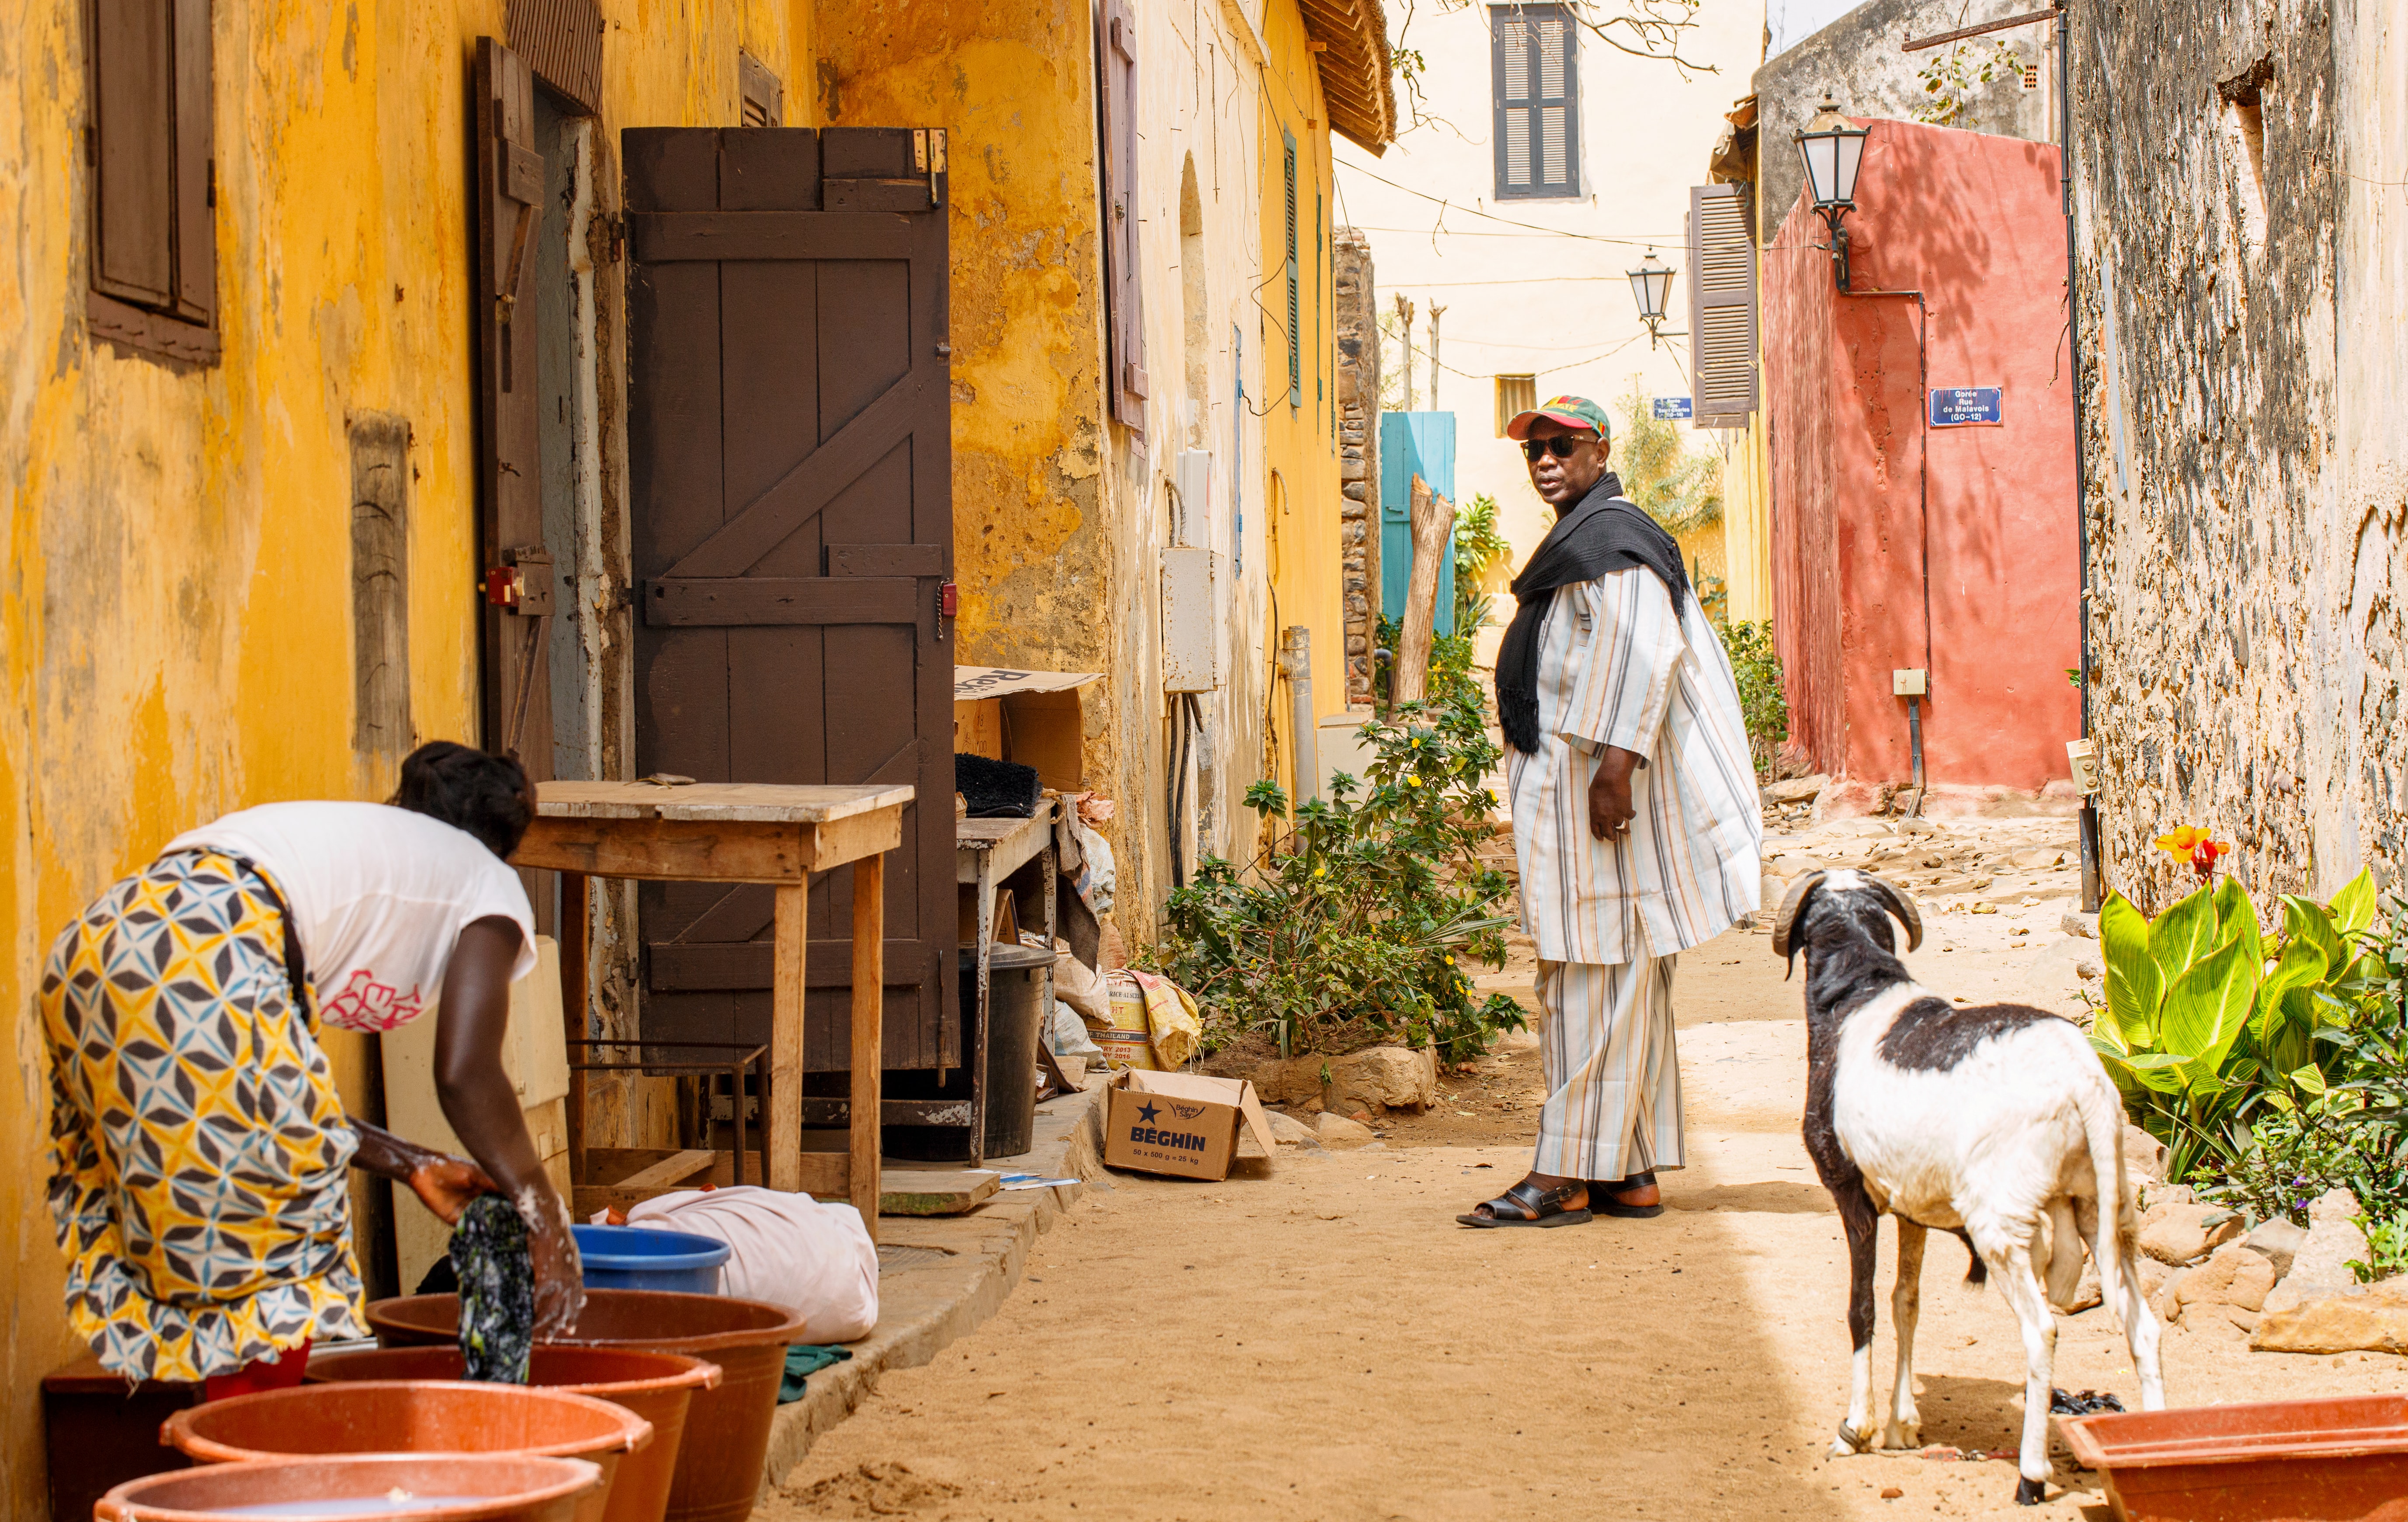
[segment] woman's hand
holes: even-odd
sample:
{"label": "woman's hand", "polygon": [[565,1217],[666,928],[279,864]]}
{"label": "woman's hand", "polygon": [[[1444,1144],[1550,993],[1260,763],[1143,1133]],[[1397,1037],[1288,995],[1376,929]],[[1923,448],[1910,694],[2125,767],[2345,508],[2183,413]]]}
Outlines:
{"label": "woman's hand", "polygon": [[585,1300],[581,1262],[565,1214],[556,1197],[536,1205],[537,1219],[529,1221],[529,1249],[535,1279],[535,1340],[539,1343],[565,1339],[573,1335]]}
{"label": "woman's hand", "polygon": [[436,1153],[416,1164],[408,1174],[408,1183],[427,1208],[447,1225],[455,1225],[467,1204],[480,1196],[502,1191],[481,1169],[464,1159]]}

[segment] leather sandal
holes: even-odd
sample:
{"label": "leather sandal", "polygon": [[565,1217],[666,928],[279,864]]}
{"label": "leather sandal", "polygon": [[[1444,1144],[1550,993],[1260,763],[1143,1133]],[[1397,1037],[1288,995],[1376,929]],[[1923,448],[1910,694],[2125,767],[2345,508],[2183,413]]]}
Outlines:
{"label": "leather sandal", "polygon": [[[1623,1218],[1652,1218],[1661,1215],[1664,1210],[1652,1169],[1616,1181],[1592,1181],[1588,1182],[1589,1201],[1593,1212]],[[1641,1195],[1644,1202],[1626,1202],[1624,1195]]]}
{"label": "leather sandal", "polygon": [[1457,1222],[1473,1228],[1526,1227],[1550,1228],[1584,1223],[1594,1218],[1589,1208],[1567,1208],[1569,1201],[1586,1190],[1581,1181],[1572,1181],[1543,1190],[1526,1178],[1495,1199],[1477,1206],[1472,1213],[1458,1215]]}

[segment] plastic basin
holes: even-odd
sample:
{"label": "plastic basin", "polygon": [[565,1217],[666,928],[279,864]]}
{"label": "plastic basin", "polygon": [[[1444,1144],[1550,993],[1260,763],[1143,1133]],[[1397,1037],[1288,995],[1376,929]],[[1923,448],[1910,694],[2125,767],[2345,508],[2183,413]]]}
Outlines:
{"label": "plastic basin", "polygon": [[657,1290],[708,1295],[719,1292],[722,1266],[732,1254],[728,1244],[697,1234],[639,1227],[579,1224],[572,1227],[583,1265],[587,1288]]}
{"label": "plastic basin", "polygon": [[[128,1481],[111,1488],[93,1509],[97,1522],[226,1522],[228,1511],[273,1505],[280,1516],[309,1522],[368,1522],[404,1518],[421,1522],[571,1522],[581,1499],[598,1490],[604,1481],[599,1467],[586,1460],[523,1455],[423,1455],[399,1454],[208,1465]],[[396,1489],[420,1498],[463,1498],[451,1504],[383,1505]],[[323,1509],[308,1508],[308,1501],[327,1501]]]}
{"label": "plastic basin", "polygon": [[[787,1345],[807,1340],[803,1319],[783,1306],[736,1298],[652,1291],[591,1290],[575,1336],[578,1344],[680,1353],[707,1358],[723,1369],[721,1386],[695,1392],[665,1516],[671,1522],[743,1522],[759,1491]],[[371,1302],[366,1319],[384,1345],[449,1345],[456,1343],[457,1298],[441,1294]]]}
{"label": "plastic basin", "polygon": [[[623,1458],[609,1488],[604,1522],[660,1522],[666,1509],[693,1397],[721,1383],[720,1366],[691,1356],[621,1348],[546,1344],[533,1350],[528,1385],[599,1399],[623,1407],[652,1423],[653,1442]],[[322,1354],[311,1358],[306,1377],[312,1383],[390,1380],[459,1380],[466,1361],[455,1346],[383,1348]]]}
{"label": "plastic basin", "polygon": [[2101,1473],[2115,1516],[2132,1522],[2408,1522],[2408,1395],[2349,1397],[2094,1415],[2064,1419],[2060,1424],[2077,1459]]}
{"label": "plastic basin", "polygon": [[580,1500],[573,1513],[579,1522],[602,1522],[620,1458],[650,1444],[653,1434],[650,1422],[610,1402],[562,1391],[483,1383],[402,1380],[315,1385],[229,1398],[175,1413],[162,1427],[163,1441],[202,1464],[246,1462],[314,1456],[403,1453],[460,1455],[494,1453],[586,1459],[600,1467],[602,1486]]}

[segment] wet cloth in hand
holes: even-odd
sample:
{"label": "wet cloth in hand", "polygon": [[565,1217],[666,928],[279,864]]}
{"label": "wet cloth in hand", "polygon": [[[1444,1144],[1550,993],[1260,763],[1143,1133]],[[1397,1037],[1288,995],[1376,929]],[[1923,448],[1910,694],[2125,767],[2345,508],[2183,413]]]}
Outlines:
{"label": "wet cloth in hand", "polygon": [[499,1195],[483,1195],[465,1209],[450,1243],[449,1257],[459,1284],[458,1341],[467,1380],[522,1385],[527,1383],[535,1324],[534,1277],[525,1224],[516,1210]]}

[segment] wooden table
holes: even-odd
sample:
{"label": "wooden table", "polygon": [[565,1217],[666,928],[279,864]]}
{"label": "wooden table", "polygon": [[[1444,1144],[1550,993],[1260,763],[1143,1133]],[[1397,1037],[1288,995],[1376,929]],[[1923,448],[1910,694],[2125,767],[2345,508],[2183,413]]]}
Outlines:
{"label": "wooden table", "polygon": [[[1059,800],[1046,796],[1031,818],[972,818],[955,821],[957,884],[976,889],[976,1041],[963,1060],[973,1084],[968,1159],[974,1167],[985,1161],[986,1059],[991,1029],[989,986],[997,891],[1006,880],[1032,860],[1042,860],[1043,937],[1049,949],[1057,932],[1055,857],[1054,829]],[[1041,1019],[1049,1017],[1052,1005],[1052,971],[1048,967]]]}
{"label": "wooden table", "polygon": [[[538,785],[538,816],[511,861],[517,865],[562,872],[561,962],[565,1018],[570,1040],[584,1040],[588,995],[589,877],[774,884],[773,1011],[767,1094],[763,1097],[761,1153],[769,1188],[850,1199],[874,1239],[879,1220],[884,853],[900,843],[903,807],[914,798],[912,787],[547,782]],[[808,889],[811,874],[853,865],[849,1144],[846,1155],[806,1153],[801,1149]],[[568,1121],[572,1178],[583,1174],[583,1075],[572,1078]]]}

